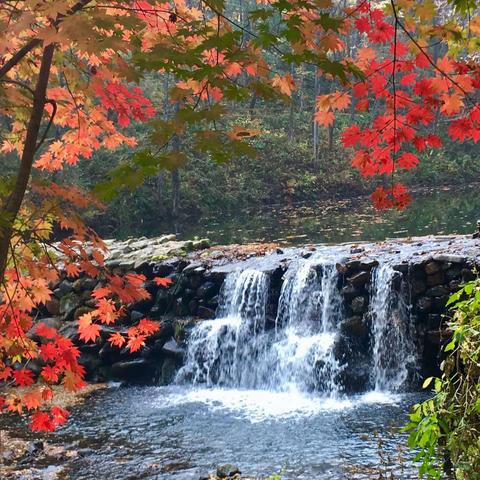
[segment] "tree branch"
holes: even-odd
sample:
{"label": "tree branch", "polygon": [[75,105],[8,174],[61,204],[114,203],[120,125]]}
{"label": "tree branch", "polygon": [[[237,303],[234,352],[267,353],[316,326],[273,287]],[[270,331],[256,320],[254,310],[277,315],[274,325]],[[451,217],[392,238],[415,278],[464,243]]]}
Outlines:
{"label": "tree branch", "polygon": [[[42,43],[42,39],[35,38],[31,40],[13,55],[0,69],[0,79],[2,78],[24,58],[29,52]],[[58,27],[61,23],[63,19],[72,15],[78,12],[83,9],[86,5],[93,0],[79,0],[65,15],[58,15],[57,19],[53,24],[54,27]]]}

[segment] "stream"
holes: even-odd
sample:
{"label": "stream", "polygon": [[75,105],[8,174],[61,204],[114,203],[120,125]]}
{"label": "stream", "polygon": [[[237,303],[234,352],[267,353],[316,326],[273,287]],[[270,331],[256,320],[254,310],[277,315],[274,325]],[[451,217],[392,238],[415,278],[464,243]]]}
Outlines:
{"label": "stream", "polygon": [[378,473],[394,472],[398,480],[416,479],[415,471],[407,460],[410,452],[404,452],[405,436],[391,429],[405,422],[407,408],[419,398],[418,394],[389,395],[372,392],[361,396],[335,400],[294,392],[272,392],[257,390],[184,388],[174,387],[114,388],[101,393],[77,410],[68,426],[56,434],[59,441],[73,443],[81,454],[67,463],[66,479],[140,479],[197,480],[220,464],[233,462],[244,474],[266,476],[283,470],[283,480],[304,479],[333,480],[378,478]]}

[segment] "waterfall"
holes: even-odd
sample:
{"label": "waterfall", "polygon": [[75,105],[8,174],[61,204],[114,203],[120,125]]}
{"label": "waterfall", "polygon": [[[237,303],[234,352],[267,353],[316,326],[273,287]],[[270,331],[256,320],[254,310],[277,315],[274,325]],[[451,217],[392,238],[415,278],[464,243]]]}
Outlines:
{"label": "waterfall", "polygon": [[316,390],[335,397],[340,389],[337,378],[341,368],[333,349],[338,332],[337,328],[342,316],[342,304],[340,294],[337,286],[338,274],[333,260],[327,261],[313,257],[313,259],[301,262],[295,267],[290,268],[283,283],[279,301],[279,307],[276,322],[277,327],[276,340],[272,348],[273,362],[269,387],[279,386],[283,389],[295,389],[303,391]]}
{"label": "waterfall", "polygon": [[177,381],[189,381],[194,384],[220,385],[234,387],[255,388],[259,382],[258,375],[258,363],[262,358],[266,340],[265,325],[265,318],[269,279],[266,274],[253,270],[246,270],[240,273],[235,272],[228,275],[222,288],[220,304],[217,314],[218,318],[202,322],[194,328],[190,338],[185,365],[177,374]]}
{"label": "waterfall", "polygon": [[414,343],[413,326],[410,317],[410,308],[407,296],[407,292],[400,273],[395,270],[387,263],[376,268],[373,273],[371,288],[370,310],[372,341],[373,368],[372,379],[376,391],[397,391],[405,386],[409,374],[409,370],[413,368],[416,362],[416,351]]}
{"label": "waterfall", "polygon": [[266,329],[266,308],[269,282],[267,274],[252,270],[229,274],[226,278],[216,319],[203,322],[196,326],[189,340],[186,363],[177,376],[177,381],[189,381],[194,384],[202,384],[277,391],[320,391],[330,396],[336,396],[339,391],[337,377],[341,367],[335,358],[333,350],[341,313],[341,300],[337,285],[337,273],[334,261],[328,264],[314,258],[307,260],[301,260],[288,270],[281,291],[275,328]]}
{"label": "waterfall", "polygon": [[[341,363],[357,357],[344,356],[340,328],[345,317],[344,304],[339,287],[341,280],[335,266],[338,260],[334,251],[318,251],[308,259],[300,259],[290,265],[283,279],[275,322],[267,321],[267,307],[270,279],[269,275],[253,269],[228,274],[223,285],[216,319],[199,322],[190,335],[185,363],[175,378],[178,383],[283,392],[321,392],[324,397],[337,398],[342,391],[341,378],[345,378],[347,365]],[[366,317],[370,319],[370,360],[366,357],[366,369],[371,365],[371,381],[376,391],[393,392],[404,388],[416,364],[416,350],[414,342],[414,330],[406,288],[401,275],[387,262],[374,269],[371,277],[369,310]]]}

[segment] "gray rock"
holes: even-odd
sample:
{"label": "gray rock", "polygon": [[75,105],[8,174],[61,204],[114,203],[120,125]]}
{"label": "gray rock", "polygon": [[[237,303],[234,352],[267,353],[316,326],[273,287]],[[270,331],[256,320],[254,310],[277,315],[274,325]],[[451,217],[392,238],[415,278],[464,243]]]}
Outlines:
{"label": "gray rock", "polygon": [[442,285],[438,285],[428,289],[426,292],[426,296],[431,297],[440,297],[448,295],[449,293],[448,289],[444,286]]}
{"label": "gray rock", "polygon": [[76,320],[77,320],[83,315],[88,313],[92,311],[92,308],[90,308],[86,306],[81,306],[75,310],[73,315],[73,319]]}
{"label": "gray rock", "polygon": [[458,291],[460,288],[461,282],[458,280],[451,280],[448,285],[450,292],[453,292],[451,293]]}
{"label": "gray rock", "polygon": [[445,273],[447,279],[450,280],[456,279],[460,278],[462,270],[462,269],[461,265],[454,265],[448,269]]}
{"label": "gray rock", "polygon": [[466,268],[465,268],[461,270],[462,279],[464,282],[471,281],[475,279],[475,275],[470,269]]}
{"label": "gray rock", "polygon": [[367,302],[364,296],[358,296],[354,298],[353,299],[351,303],[351,308],[354,313],[361,313],[365,312],[367,306]]}
{"label": "gray rock", "polygon": [[397,271],[403,274],[407,274],[409,270],[410,267],[408,263],[402,263],[400,264],[394,265],[392,268]]}
{"label": "gray rock", "polygon": [[142,358],[132,360],[122,361],[113,364],[111,368],[111,373],[113,377],[117,379],[130,381],[135,382],[145,378],[148,374],[149,367],[149,363],[146,359]]}
{"label": "gray rock", "polygon": [[77,342],[79,338],[78,333],[78,323],[75,321],[66,321],[68,322],[63,322],[63,324],[59,331],[63,336],[71,340],[75,343]]}
{"label": "gray rock", "polygon": [[190,275],[194,273],[200,273],[195,270],[197,269],[203,269],[201,273],[206,270],[205,269],[202,262],[193,262],[188,265],[182,270],[182,274],[186,275]]}
{"label": "gray rock", "polygon": [[357,316],[353,316],[343,321],[341,325],[341,333],[345,336],[360,342],[368,340],[369,330],[366,324],[363,320],[362,316],[358,315]]}
{"label": "gray rock", "polygon": [[419,278],[414,278],[412,282],[412,293],[415,297],[423,293],[426,289],[426,282]]}
{"label": "gray rock", "polygon": [[62,316],[67,320],[72,320],[75,311],[80,305],[80,298],[75,293],[71,292],[63,296],[60,301],[59,311]]}
{"label": "gray rock", "polygon": [[73,283],[67,280],[62,280],[59,284],[55,290],[53,291],[54,295],[57,299],[60,299],[67,294],[73,291]]}
{"label": "gray rock", "polygon": [[176,340],[172,338],[165,343],[162,348],[162,352],[166,355],[179,359],[183,359],[185,354],[185,349],[180,346],[176,341]]}
{"label": "gray rock", "polygon": [[432,299],[428,297],[421,297],[417,300],[416,305],[416,310],[422,313],[424,313],[428,312],[432,309],[433,303]]}
{"label": "gray rock", "polygon": [[200,318],[209,319],[211,319],[215,317],[215,312],[211,309],[207,307],[203,306],[199,306],[196,313]]}
{"label": "gray rock", "polygon": [[431,275],[427,275],[426,282],[428,287],[429,286],[434,286],[442,284],[445,282],[445,276],[443,272],[439,271]]}
{"label": "gray rock", "polygon": [[166,358],[162,365],[161,374],[161,378],[160,380],[162,385],[166,385],[170,384],[174,380],[176,373],[177,368],[175,360],[172,358]]}
{"label": "gray rock", "polygon": [[241,474],[241,472],[237,466],[230,464],[224,464],[226,465],[221,465],[217,467],[216,474],[218,478],[224,478],[228,479],[233,477],[236,475]]}
{"label": "gray rock", "polygon": [[198,298],[206,299],[207,300],[213,297],[217,292],[217,287],[215,283],[208,281],[203,284],[197,289],[196,294]]}
{"label": "gray rock", "polygon": [[102,365],[102,361],[98,354],[99,353],[88,353],[82,352],[79,358],[79,363],[85,367],[88,377],[91,377],[98,369]]}
{"label": "gray rock", "polygon": [[48,313],[55,316],[60,314],[60,303],[58,299],[54,297],[52,297],[47,303],[46,301],[45,307]]}
{"label": "gray rock", "polygon": [[433,256],[434,260],[441,262],[446,262],[455,263],[459,264],[464,263],[468,260],[465,256],[454,254],[440,254]]}
{"label": "gray rock", "polygon": [[436,273],[440,271],[441,269],[441,264],[437,262],[433,261],[431,261],[426,263],[424,268],[427,275],[431,275]]}
{"label": "gray rock", "polygon": [[348,301],[352,299],[359,294],[358,290],[353,286],[351,285],[347,285],[341,289],[341,293],[344,298]]}
{"label": "gray rock", "polygon": [[130,320],[135,323],[144,318],[145,315],[141,312],[134,310],[132,310],[130,314]]}
{"label": "gray rock", "polygon": [[37,336],[36,333],[39,323],[44,323],[46,326],[57,329],[57,330],[61,328],[62,324],[63,323],[61,318],[57,317],[50,317],[46,318],[42,318],[36,323],[34,325],[27,334],[28,337],[37,341],[39,341],[41,337]]}
{"label": "gray rock", "polygon": [[370,281],[370,272],[368,271],[360,271],[360,272],[352,276],[347,279],[350,284],[357,288],[363,286]]}
{"label": "gray rock", "polygon": [[379,265],[379,262],[377,261],[379,260],[366,258],[367,259],[363,259],[361,262],[360,268],[363,269],[367,270],[371,270]]}

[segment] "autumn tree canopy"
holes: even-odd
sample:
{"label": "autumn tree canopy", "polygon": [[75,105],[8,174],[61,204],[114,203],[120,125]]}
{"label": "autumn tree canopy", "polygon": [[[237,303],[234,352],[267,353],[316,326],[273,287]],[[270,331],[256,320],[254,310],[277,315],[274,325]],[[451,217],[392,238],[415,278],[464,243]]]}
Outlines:
{"label": "autumn tree canopy", "polygon": [[[10,168],[0,176],[0,380],[6,385],[39,386],[26,394],[12,393],[0,397],[0,408],[21,413],[32,410],[32,429],[51,430],[66,420],[68,413],[52,405],[52,385],[60,382],[72,390],[82,387],[85,378],[77,347],[53,329],[35,321],[38,312],[52,296],[51,285],[63,275],[72,278],[86,276],[101,279],[103,286],[93,291],[94,309],[77,320],[80,337],[85,342],[96,341],[102,324],[113,324],[121,315],[125,304],[148,297],[141,274],[116,275],[104,266],[105,244],[82,220],[82,210],[114,196],[122,188],[136,189],[150,174],[180,166],[187,156],[178,148],[170,148],[175,139],[189,131],[194,149],[220,161],[255,153],[247,140],[262,132],[240,126],[224,126],[230,109],[254,95],[266,99],[288,99],[296,87],[292,75],[276,71],[276,63],[314,65],[318,74],[332,83],[331,92],[318,96],[316,119],[323,127],[332,125],[337,114],[351,109],[358,122],[343,132],[344,146],[353,149],[352,164],[364,175],[379,175],[387,179],[371,196],[377,207],[403,208],[409,201],[408,191],[393,179],[399,169],[412,169],[418,164],[421,152],[443,145],[436,131],[439,122],[448,122],[448,133],[455,141],[478,141],[480,137],[478,41],[480,18],[466,1],[457,0],[438,8],[434,2],[409,1],[336,3],[329,0],[259,1],[242,22],[232,6],[218,0],[191,2],[56,0],[14,0],[0,3],[0,149]],[[99,149],[114,150],[121,146],[132,147],[130,160],[116,168],[94,194],[55,181],[55,171],[89,158]],[[167,96],[175,106],[175,116],[162,118],[162,105],[140,87],[143,77],[158,78],[167,74],[176,79]],[[141,348],[147,336],[159,328],[157,323],[143,319],[125,335],[112,333],[110,344],[135,351]],[[344,43],[354,31],[362,40],[351,57],[344,55]],[[139,145],[134,130],[140,122],[148,129],[149,146]],[[43,364],[40,375],[34,374],[28,363],[36,360]],[[363,113],[371,110],[376,114],[371,124],[365,123]],[[32,340],[32,327],[41,341]]]}

